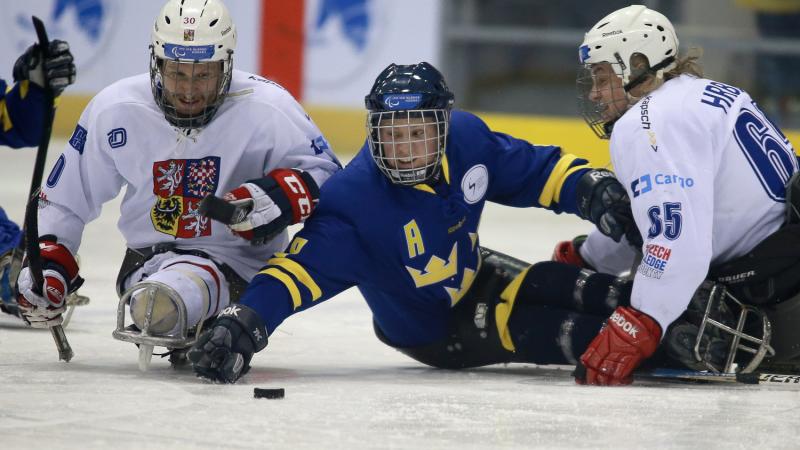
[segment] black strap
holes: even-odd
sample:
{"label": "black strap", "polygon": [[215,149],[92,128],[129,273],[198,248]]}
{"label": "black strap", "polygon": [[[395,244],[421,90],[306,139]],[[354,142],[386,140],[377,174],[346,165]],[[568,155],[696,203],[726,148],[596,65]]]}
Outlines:
{"label": "black strap", "polygon": [[644,82],[648,75],[655,74],[660,70],[666,67],[675,61],[675,56],[671,56],[666,58],[662,61],[654,66],[651,67],[646,71],[640,75],[635,79],[629,82],[624,88],[626,92],[628,92],[643,82]]}

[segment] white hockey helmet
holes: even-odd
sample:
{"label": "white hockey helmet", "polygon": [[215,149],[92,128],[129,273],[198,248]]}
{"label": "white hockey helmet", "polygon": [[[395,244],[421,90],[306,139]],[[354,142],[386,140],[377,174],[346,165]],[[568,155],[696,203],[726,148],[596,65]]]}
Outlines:
{"label": "white hockey helmet", "polygon": [[[637,100],[628,93],[651,74],[658,79],[663,78],[663,72],[675,68],[678,49],[678,40],[673,26],[665,16],[642,5],[633,5],[618,10],[604,17],[586,33],[584,40],[579,49],[579,60],[582,65],[577,78],[578,98],[578,109],[590,127],[601,139],[609,139],[614,122]],[[593,98],[596,81],[592,71],[593,65],[607,62],[622,82],[622,89],[618,90],[611,88],[611,96],[600,100]],[[634,54],[641,54],[648,59],[649,69],[643,72],[632,74],[631,59]]]}
{"label": "white hockey helmet", "polygon": [[679,43],[673,25],[665,16],[642,5],[632,5],[613,12],[602,19],[587,32],[578,52],[581,64],[592,64],[606,62],[611,64],[615,72],[622,80],[627,90],[631,81],[631,56],[637,53],[646,56],[653,72],[674,69]]}
{"label": "white hockey helmet", "polygon": [[[156,102],[172,125],[182,128],[201,128],[210,121],[226,97],[231,81],[233,55],[236,44],[236,29],[226,6],[219,0],[168,0],[156,18],[151,37],[151,59],[150,70],[152,90]],[[188,100],[186,104],[171,91],[167,78],[182,76]],[[166,61],[175,61],[174,67],[182,67],[181,73],[165,73]],[[193,77],[194,72],[200,65],[217,68],[210,75],[207,70]],[[198,102],[202,105],[192,105]]]}

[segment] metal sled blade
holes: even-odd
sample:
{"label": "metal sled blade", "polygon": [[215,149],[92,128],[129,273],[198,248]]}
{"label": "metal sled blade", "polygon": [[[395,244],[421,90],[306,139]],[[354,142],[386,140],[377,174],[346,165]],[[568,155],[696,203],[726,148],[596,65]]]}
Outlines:
{"label": "metal sled blade", "polygon": [[153,355],[154,346],[146,344],[140,344],[139,348],[138,367],[141,372],[147,372]]}

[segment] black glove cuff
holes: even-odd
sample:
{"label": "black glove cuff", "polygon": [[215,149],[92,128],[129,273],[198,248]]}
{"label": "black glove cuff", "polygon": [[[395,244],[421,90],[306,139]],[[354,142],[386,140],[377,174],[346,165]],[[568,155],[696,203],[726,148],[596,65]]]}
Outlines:
{"label": "black glove cuff", "polygon": [[319,188],[315,180],[310,173],[302,170],[296,169],[291,169],[299,174],[301,178],[306,185],[309,190],[310,197],[315,200],[319,198],[320,195]]}
{"label": "black glove cuff", "polygon": [[268,341],[268,334],[264,323],[256,311],[246,306],[238,304],[232,304],[223,310],[218,317],[215,325],[224,325],[230,329],[234,329],[234,325],[240,329],[241,333],[248,336],[254,352],[262,351],[267,345]]}
{"label": "black glove cuff", "polygon": [[578,181],[576,187],[576,191],[579,215],[584,219],[591,221],[596,224],[602,214],[602,210],[592,207],[595,203],[594,195],[602,195],[604,185],[615,182],[616,178],[613,172],[605,169],[594,169],[586,172]]}

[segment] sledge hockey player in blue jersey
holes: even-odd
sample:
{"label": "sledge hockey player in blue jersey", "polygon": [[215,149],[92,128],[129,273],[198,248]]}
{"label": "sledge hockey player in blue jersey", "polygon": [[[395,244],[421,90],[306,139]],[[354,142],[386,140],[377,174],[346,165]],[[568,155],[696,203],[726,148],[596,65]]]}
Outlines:
{"label": "sledge hockey player in blue jersey", "polygon": [[[626,193],[610,172],[589,167],[586,161],[562,152],[559,147],[534,145],[508,135],[491,131],[481,119],[467,112],[451,110],[454,98],[438,70],[424,62],[413,65],[390,65],[378,77],[366,100],[368,137],[364,147],[344,170],[332,176],[321,189],[319,207],[283,253],[276,253],[253,280],[239,303],[229,306],[201,336],[187,355],[199,376],[231,384],[247,371],[253,354],[265,348],[269,336],[289,316],[321,303],[350,287],[357,285],[373,313],[375,332],[381,341],[430,366],[455,369],[507,362],[574,363],[627,288],[610,275],[586,274],[573,266],[552,262],[532,265],[479,246],[478,223],[486,200],[517,207],[541,207],[578,215],[595,223],[615,241],[628,233],[630,241],[636,241]],[[577,303],[586,305],[584,314],[575,313]]]}
{"label": "sledge hockey player in blue jersey", "polygon": [[664,15],[638,4],[609,13],[587,32],[579,54],[583,70],[579,79],[581,112],[598,137],[610,139],[610,152],[616,175],[629,192],[634,219],[645,241],[636,250],[625,243],[615,243],[599,233],[558,245],[554,259],[609,273],[632,270],[633,284],[629,307],[620,305],[581,358],[583,368],[575,372],[579,383],[606,385],[628,384],[636,367],[663,354],[695,370],[748,372],[766,367],[789,366],[792,371],[800,370],[800,330],[797,325],[800,302],[800,179],[793,145],[744,90],[703,77],[695,54],[680,55],[674,27]]}
{"label": "sledge hockey player in blue jersey", "polygon": [[[14,66],[13,73],[15,84],[9,88],[4,80],[0,79],[0,145],[15,148],[38,146],[43,130],[44,96],[44,86],[49,87],[55,97],[59,96],[67,86],[75,82],[76,70],[68,43],[60,40],[54,40],[50,42],[48,55],[44,58],[37,44],[31,46],[19,57]],[[18,309],[9,280],[9,272],[12,250],[18,245],[21,235],[20,227],[7,217],[6,213],[0,207],[0,275],[0,310],[18,316]]]}

